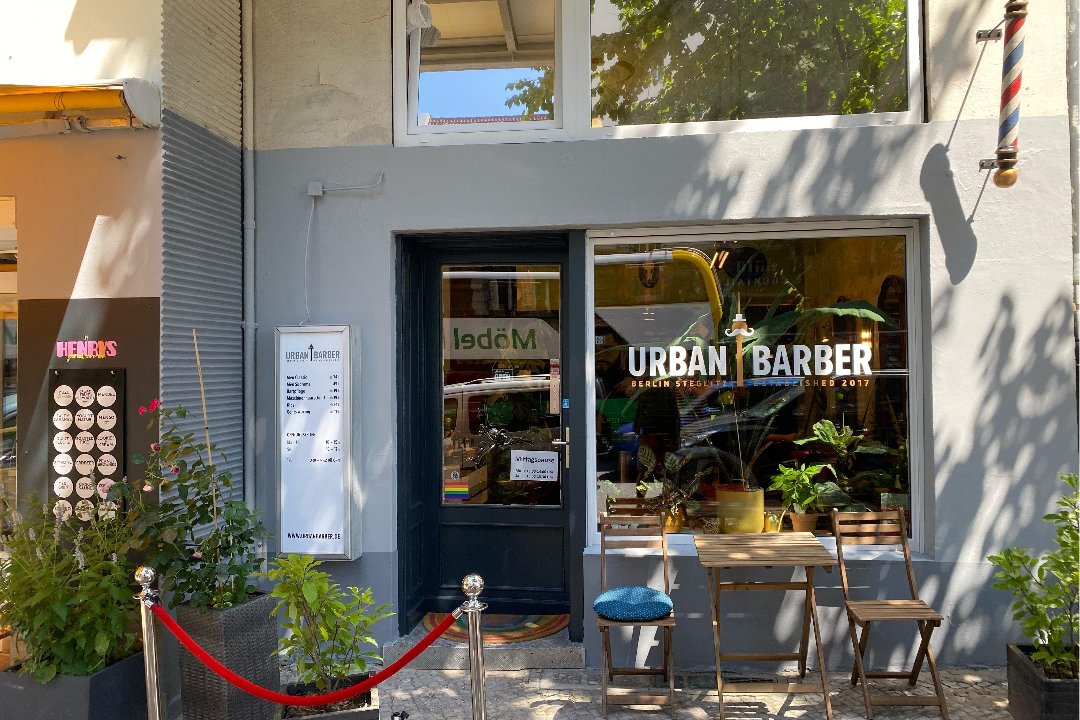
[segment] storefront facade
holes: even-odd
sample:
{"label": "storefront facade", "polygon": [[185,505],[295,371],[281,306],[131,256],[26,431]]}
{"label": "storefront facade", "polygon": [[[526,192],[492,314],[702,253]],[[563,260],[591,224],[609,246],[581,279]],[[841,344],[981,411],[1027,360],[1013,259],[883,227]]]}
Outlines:
{"label": "storefront facade", "polygon": [[[430,26],[401,2],[207,2],[160,2],[147,26],[131,30],[132,48],[150,42],[142,75],[163,86],[162,130],[0,140],[0,196],[15,198],[20,263],[19,320],[48,299],[52,319],[20,334],[18,392],[20,449],[19,494],[47,494],[47,372],[66,360],[40,357],[67,331],[73,341],[113,327],[150,338],[139,385],[127,388],[129,416],[144,394],[198,406],[190,329],[209,344],[211,428],[272,534],[267,557],[282,550],[282,504],[329,508],[339,497],[282,494],[278,337],[281,329],[345,325],[352,333],[349,498],[355,503],[353,559],[328,562],[340,583],[371,587],[397,614],[375,631],[383,643],[407,633],[423,613],[457,604],[460,575],[480,571],[494,609],[571,614],[570,636],[585,643],[588,664],[599,664],[591,600],[599,591],[596,518],[607,497],[662,492],[665,478],[687,492],[686,528],[673,537],[676,664],[710,664],[706,577],[694,553],[693,534],[722,528],[721,493],[768,485],[783,465],[835,462],[841,506],[903,507],[910,518],[921,589],[947,619],[934,644],[942,664],[1001,663],[1009,598],[991,588],[987,555],[1009,545],[1045,546],[1051,540],[1039,519],[1057,497],[1057,472],[1077,469],[1074,198],[1077,163],[1070,137],[1065,8],[1033,8],[1028,20],[1018,184],[1002,190],[978,164],[996,149],[1001,44],[976,45],[973,33],[1001,21],[1001,6],[954,0],[845,3],[781,22],[781,38],[759,25],[763,4],[747,0],[741,20],[705,14],[695,3],[654,35],[669,44],[646,54],[634,2],[430,2]],[[825,575],[817,598],[830,665],[849,664],[838,579]],[[732,644],[791,640],[802,608],[777,602],[768,622],[730,623]],[[472,102],[452,73],[497,70],[496,89],[515,98],[509,115]],[[94,179],[72,204],[51,191],[43,157]],[[824,420],[859,437],[844,465],[808,438]],[[881,558],[859,570],[894,588],[904,584],[903,565]],[[440,76],[455,110],[433,110]],[[773,57],[750,51],[757,32],[774,44]],[[818,44],[783,41],[813,26]],[[616,574],[656,559],[627,558]],[[53,260],[69,244],[79,263]],[[647,636],[630,654],[655,653]],[[5,82],[58,82],[12,74]],[[911,649],[897,637],[896,658]]]}
{"label": "storefront facade", "polygon": [[[361,333],[360,408],[363,555],[335,567],[343,580],[372,586],[396,606],[401,634],[423,613],[456,601],[455,577],[474,567],[491,576],[488,594],[501,607],[569,610],[592,663],[598,642],[588,606],[598,587],[595,518],[606,494],[627,493],[644,477],[642,446],[697,477],[688,532],[675,539],[676,662],[708,665],[707,593],[690,538],[707,527],[718,485],[737,475],[765,487],[780,463],[820,461],[800,440],[823,418],[853,429],[877,461],[849,466],[844,484],[851,504],[892,503],[909,510],[922,588],[950,620],[937,648],[944,663],[999,662],[1008,598],[990,589],[987,554],[1012,543],[1046,543],[1038,521],[1057,491],[1056,472],[1076,467],[1077,439],[1073,332],[1070,150],[1063,74],[1064,22],[1031,15],[1021,181],[1009,190],[995,188],[977,162],[993,150],[997,113],[996,62],[968,37],[1000,20],[998,8],[929,1],[906,16],[915,53],[903,53],[907,92],[884,99],[878,113],[700,122],[643,122],[611,105],[589,107],[585,64],[590,14],[573,2],[550,7],[564,29],[556,44],[560,104],[520,120],[466,110],[442,121],[423,112],[423,74],[463,62],[438,44],[410,55],[404,7],[309,9],[256,3],[255,88],[259,347],[267,347],[273,326],[346,323]],[[846,664],[839,588],[825,585],[819,600],[832,662]],[[256,401],[258,465],[273,468],[273,387],[259,382]],[[649,438],[637,413],[659,389],[675,395],[666,439]],[[762,334],[745,338],[742,388],[736,385],[734,313]],[[766,632],[790,640],[789,607],[777,605],[774,625],[746,627],[743,640]],[[278,502],[273,473],[259,473],[256,497],[269,518]],[[516,14],[523,37],[543,23],[523,9]],[[272,354],[258,353],[256,377],[273,376]],[[902,566],[879,571],[886,584],[903,583]],[[544,53],[538,29],[520,50]],[[444,20],[443,38],[461,33]]]}

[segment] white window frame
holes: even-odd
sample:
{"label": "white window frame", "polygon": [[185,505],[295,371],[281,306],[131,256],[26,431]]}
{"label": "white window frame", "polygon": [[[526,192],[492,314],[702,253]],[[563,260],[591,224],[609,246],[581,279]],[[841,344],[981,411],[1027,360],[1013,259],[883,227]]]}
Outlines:
{"label": "white window frame", "polygon": [[556,0],[556,37],[555,118],[550,121],[434,126],[417,125],[418,61],[409,66],[404,18],[408,0],[393,0],[393,105],[395,146],[522,143],[649,137],[832,128],[850,128],[921,123],[924,119],[924,80],[922,70],[922,0],[907,0],[908,39],[907,46],[908,110],[900,112],[865,113],[841,115],[801,116],[739,120],[592,127],[590,76],[591,35],[588,0]]}
{"label": "white window frame", "polygon": [[[909,498],[911,513],[912,550],[921,553],[931,551],[927,544],[928,517],[932,512],[926,486],[930,460],[931,437],[923,400],[929,369],[926,348],[926,326],[923,322],[922,267],[923,250],[918,220],[907,218],[858,221],[742,224],[738,225],[620,229],[594,229],[587,231],[586,290],[587,336],[584,340],[586,351],[586,387],[595,387],[595,346],[593,342],[593,320],[595,316],[594,258],[597,247],[635,242],[677,245],[706,239],[759,241],[788,239],[795,241],[815,238],[903,236],[905,244],[906,297],[909,436]],[[596,479],[596,400],[594,392],[587,397],[586,437],[590,439],[586,457],[586,478]],[[669,544],[683,554],[695,554],[693,533],[678,533],[669,536]],[[596,482],[589,482],[586,518],[597,518]],[[588,522],[587,545],[591,550],[599,547],[599,533],[593,521]]]}

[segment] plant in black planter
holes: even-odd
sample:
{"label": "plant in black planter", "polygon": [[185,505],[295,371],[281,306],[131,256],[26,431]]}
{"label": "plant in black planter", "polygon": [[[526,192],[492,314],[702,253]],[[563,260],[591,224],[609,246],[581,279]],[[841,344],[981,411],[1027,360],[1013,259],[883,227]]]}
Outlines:
{"label": "plant in black planter", "polygon": [[1008,649],[1008,674],[1010,710],[1016,718],[1076,718],[1078,714],[1078,638],[1080,634],[1080,566],[1077,559],[1080,554],[1080,497],[1077,474],[1062,474],[1061,478],[1072,491],[1057,501],[1058,511],[1043,517],[1055,527],[1056,549],[1036,557],[1024,548],[1008,548],[987,558],[997,567],[993,587],[1011,592],[1015,598],[1012,608],[1013,615],[1031,641],[1028,647],[1010,645]]}
{"label": "plant in black planter", "polygon": [[[273,614],[283,611],[286,634],[278,641],[281,654],[294,663],[298,674],[298,683],[287,690],[292,694],[319,694],[340,689],[361,681],[366,674],[368,663],[382,659],[367,647],[378,646],[369,629],[375,622],[390,616],[386,605],[375,605],[371,590],[351,587],[344,590],[319,568],[321,562],[304,555],[291,554],[274,560],[265,576],[276,583],[271,595],[278,600]],[[378,710],[369,693],[335,705],[310,708],[290,706],[285,717],[319,714],[336,718],[378,718]]]}
{"label": "plant in black planter", "polygon": [[11,529],[3,541],[4,558],[0,563],[0,615],[21,645],[21,664],[12,671],[0,673],[0,703],[5,717],[95,719],[145,717],[146,707],[137,609],[130,584],[132,568],[124,554],[132,542],[131,529],[102,503],[103,512],[85,520],[53,514],[49,507],[31,499],[25,512],[10,511],[5,519]]}
{"label": "plant in black planter", "polygon": [[[147,467],[142,489],[129,497],[129,519],[148,563],[158,571],[164,591],[171,594],[178,620],[195,640],[228,667],[260,685],[276,688],[280,682],[277,665],[271,657],[277,641],[276,627],[267,617],[273,598],[257,592],[250,579],[261,563],[255,545],[268,536],[257,516],[242,500],[230,497],[231,481],[229,474],[218,470],[212,456],[222,454],[208,439],[200,443],[187,427],[193,424],[185,408],[166,409],[156,400],[138,411],[149,416],[149,427],[159,426],[159,441],[150,444],[148,455],[133,455],[132,460]],[[260,719],[277,718],[278,711],[275,705],[248,695],[221,680],[184,650],[181,654],[181,692],[185,720]],[[159,492],[156,503],[143,499],[155,490]]]}

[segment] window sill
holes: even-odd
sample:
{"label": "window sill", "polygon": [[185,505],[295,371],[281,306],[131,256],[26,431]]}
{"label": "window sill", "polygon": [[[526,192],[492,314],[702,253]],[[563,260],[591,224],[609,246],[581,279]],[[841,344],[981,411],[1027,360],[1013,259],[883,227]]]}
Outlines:
{"label": "window sill", "polygon": [[[903,563],[903,554],[901,548],[866,546],[850,546],[845,552],[845,561],[850,562],[872,561],[881,562],[896,562]],[[697,557],[693,534],[679,533],[668,535],[668,557]],[[660,551],[653,549],[642,550],[617,550],[609,551],[609,556],[645,557],[658,556]],[[835,557],[835,538],[830,535],[817,536],[823,546]],[[912,563],[933,562],[934,558],[926,553],[911,551]],[[599,555],[600,549],[598,542],[594,542],[585,547],[583,552],[584,556]]]}

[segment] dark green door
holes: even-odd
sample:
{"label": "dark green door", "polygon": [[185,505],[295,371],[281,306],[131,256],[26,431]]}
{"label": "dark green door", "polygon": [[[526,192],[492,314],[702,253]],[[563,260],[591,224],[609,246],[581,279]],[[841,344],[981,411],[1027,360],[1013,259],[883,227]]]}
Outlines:
{"label": "dark green door", "polygon": [[412,517],[402,518],[407,533],[403,561],[420,563],[423,569],[410,575],[413,597],[404,598],[418,611],[448,611],[462,602],[460,579],[474,571],[485,579],[484,599],[494,612],[569,613],[580,622],[582,528],[575,527],[584,505],[581,377],[570,379],[568,369],[584,367],[568,340],[584,311],[569,288],[578,287],[570,261],[571,238],[563,234],[522,237],[415,239],[408,246],[418,311],[412,330],[403,332],[404,354],[414,357],[410,368],[420,375],[413,398],[402,398],[404,412],[417,413],[410,442],[420,460],[409,465],[403,504]]}

